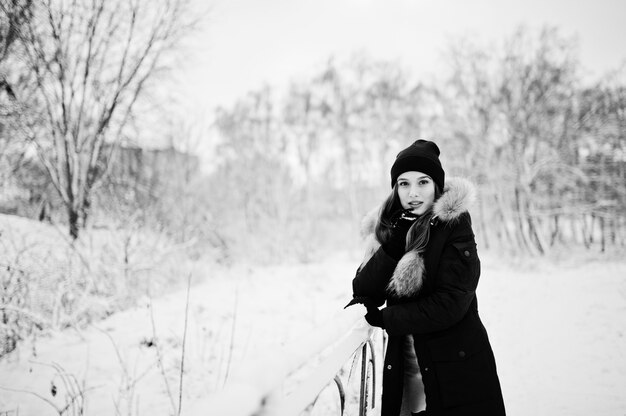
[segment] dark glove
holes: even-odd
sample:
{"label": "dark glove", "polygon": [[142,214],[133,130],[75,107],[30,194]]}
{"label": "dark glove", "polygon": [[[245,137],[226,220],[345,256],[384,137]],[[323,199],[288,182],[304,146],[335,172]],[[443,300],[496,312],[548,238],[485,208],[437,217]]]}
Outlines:
{"label": "dark glove", "polygon": [[350,306],[357,304],[365,304],[365,303],[368,299],[368,297],[362,296],[354,296],[353,299],[343,308],[345,309]]}
{"label": "dark glove", "polygon": [[366,321],[372,326],[379,327],[384,329],[384,325],[383,316],[382,310],[380,310],[376,307],[368,307],[367,310],[368,311],[365,317]]}
{"label": "dark glove", "polygon": [[362,304],[364,305],[368,308],[373,307],[377,307],[378,305],[382,305],[384,302],[384,298],[382,299],[377,300],[367,296],[354,296],[353,299],[343,308],[345,309],[350,306],[357,304]]}
{"label": "dark glove", "polygon": [[417,217],[406,211],[401,211],[396,219],[392,219],[392,229],[391,235],[388,241],[382,244],[382,248],[386,254],[393,258],[394,260],[399,261],[406,252],[406,237],[409,229]]}

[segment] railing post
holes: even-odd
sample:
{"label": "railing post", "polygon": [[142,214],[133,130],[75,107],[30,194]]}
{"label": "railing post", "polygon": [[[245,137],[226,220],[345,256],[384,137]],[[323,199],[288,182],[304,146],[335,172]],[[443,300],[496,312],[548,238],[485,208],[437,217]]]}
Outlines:
{"label": "railing post", "polygon": [[371,408],[375,408],[376,406],[376,356],[373,343],[371,337],[367,342],[371,351],[369,363],[371,364],[372,372],[372,394],[371,392],[372,401]]}
{"label": "railing post", "polygon": [[368,388],[367,363],[368,365],[367,356],[367,352],[368,344],[369,343],[365,342],[362,347],[361,379],[360,394],[360,399],[359,416],[366,416],[367,412],[367,394]]}
{"label": "railing post", "polygon": [[346,399],[345,390],[343,386],[343,384],[339,376],[337,374],[334,378],[340,397],[341,415],[342,416],[344,415],[345,407],[345,403]]}

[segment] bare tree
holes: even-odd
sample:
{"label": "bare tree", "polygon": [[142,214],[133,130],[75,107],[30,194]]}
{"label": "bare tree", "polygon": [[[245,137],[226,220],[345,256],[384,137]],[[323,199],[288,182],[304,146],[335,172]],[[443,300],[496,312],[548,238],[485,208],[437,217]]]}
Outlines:
{"label": "bare tree", "polygon": [[[19,39],[24,28],[32,18],[32,12],[33,0],[0,0],[0,64],[5,62]],[[0,69],[0,90],[3,90],[15,98],[15,94],[11,86],[6,79],[4,75]]]}
{"label": "bare tree", "polygon": [[40,158],[67,212],[70,235],[76,239],[88,216],[93,190],[106,171],[115,146],[103,146],[107,143],[118,143],[124,127],[131,117],[137,100],[154,85],[148,84],[166,64],[166,60],[193,26],[190,16],[190,0],[86,0],[35,0],[35,12],[22,39],[26,57],[36,88],[35,100],[41,111],[42,122],[40,128],[33,134]]}
{"label": "bare tree", "polygon": [[609,76],[597,85],[583,91],[578,116],[583,133],[584,143],[580,150],[581,154],[577,161],[580,169],[588,179],[589,184],[579,196],[585,209],[578,212],[585,222],[591,225],[584,230],[583,238],[585,245],[590,246],[598,237],[601,251],[605,251],[608,245],[624,245],[624,220],[626,216],[625,204],[626,200],[626,161],[624,157],[626,149],[626,87],[625,82],[626,68]]}
{"label": "bare tree", "polygon": [[561,36],[555,28],[545,28],[536,35],[521,27],[514,35],[508,38],[500,50],[490,51],[465,42],[452,49],[452,74],[444,106],[449,113],[444,119],[452,126],[449,136],[458,144],[461,164],[481,181],[488,206],[482,205],[482,209],[489,209],[482,215],[491,218],[492,229],[499,229],[497,239],[520,250],[532,253],[545,253],[550,245],[550,224],[555,224],[555,217],[575,205],[578,201],[564,201],[571,188],[576,188],[580,175],[574,165],[572,151],[578,148],[580,130],[575,109],[579,90],[578,63],[575,54],[575,42]]}
{"label": "bare tree", "polygon": [[[20,90],[24,83],[21,76],[23,68],[17,65],[20,35],[32,17],[32,0],[0,0],[0,189],[3,195],[15,195],[17,188],[15,174],[16,170],[22,165],[26,148],[24,127],[27,123],[27,118],[23,107],[17,98],[22,95]],[[19,210],[18,205],[13,205],[12,210]]]}
{"label": "bare tree", "polygon": [[[315,128],[318,135],[328,137],[322,148],[334,148],[339,158],[332,156],[335,175],[328,178],[345,188],[351,218],[355,224],[365,212],[361,212],[363,193],[359,191],[367,185],[387,190],[386,167],[393,155],[394,148],[398,149],[419,136],[422,111],[419,107],[420,87],[411,85],[407,75],[399,65],[393,62],[373,60],[365,55],[358,54],[345,61],[336,62],[331,58],[319,75],[311,81],[311,112],[318,112]],[[308,120],[315,119],[309,114]]]}

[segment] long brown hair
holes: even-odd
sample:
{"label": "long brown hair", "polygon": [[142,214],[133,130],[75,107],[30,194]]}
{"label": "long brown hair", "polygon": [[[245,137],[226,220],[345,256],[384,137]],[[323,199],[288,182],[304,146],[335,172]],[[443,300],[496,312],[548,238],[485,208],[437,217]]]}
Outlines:
{"label": "long brown hair", "polygon": [[[391,194],[386,198],[381,207],[375,229],[375,234],[378,241],[382,244],[386,243],[391,237],[394,224],[393,219],[398,217],[403,210],[399,197],[396,183],[393,187]],[[432,207],[416,219],[407,232],[406,245],[405,247],[406,251],[412,251],[423,252],[428,244],[430,236],[430,223],[433,216]],[[434,202],[441,196],[442,191],[437,184],[433,182],[435,189],[435,193]]]}

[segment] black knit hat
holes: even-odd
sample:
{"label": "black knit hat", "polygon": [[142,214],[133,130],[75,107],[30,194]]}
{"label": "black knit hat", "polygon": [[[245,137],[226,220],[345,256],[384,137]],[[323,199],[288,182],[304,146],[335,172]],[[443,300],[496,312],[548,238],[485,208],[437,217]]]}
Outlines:
{"label": "black knit hat", "polygon": [[399,152],[391,169],[391,186],[393,187],[396,182],[399,175],[408,171],[418,171],[429,175],[442,191],[444,187],[445,173],[439,159],[440,150],[434,142],[425,140],[419,139],[408,147]]}

